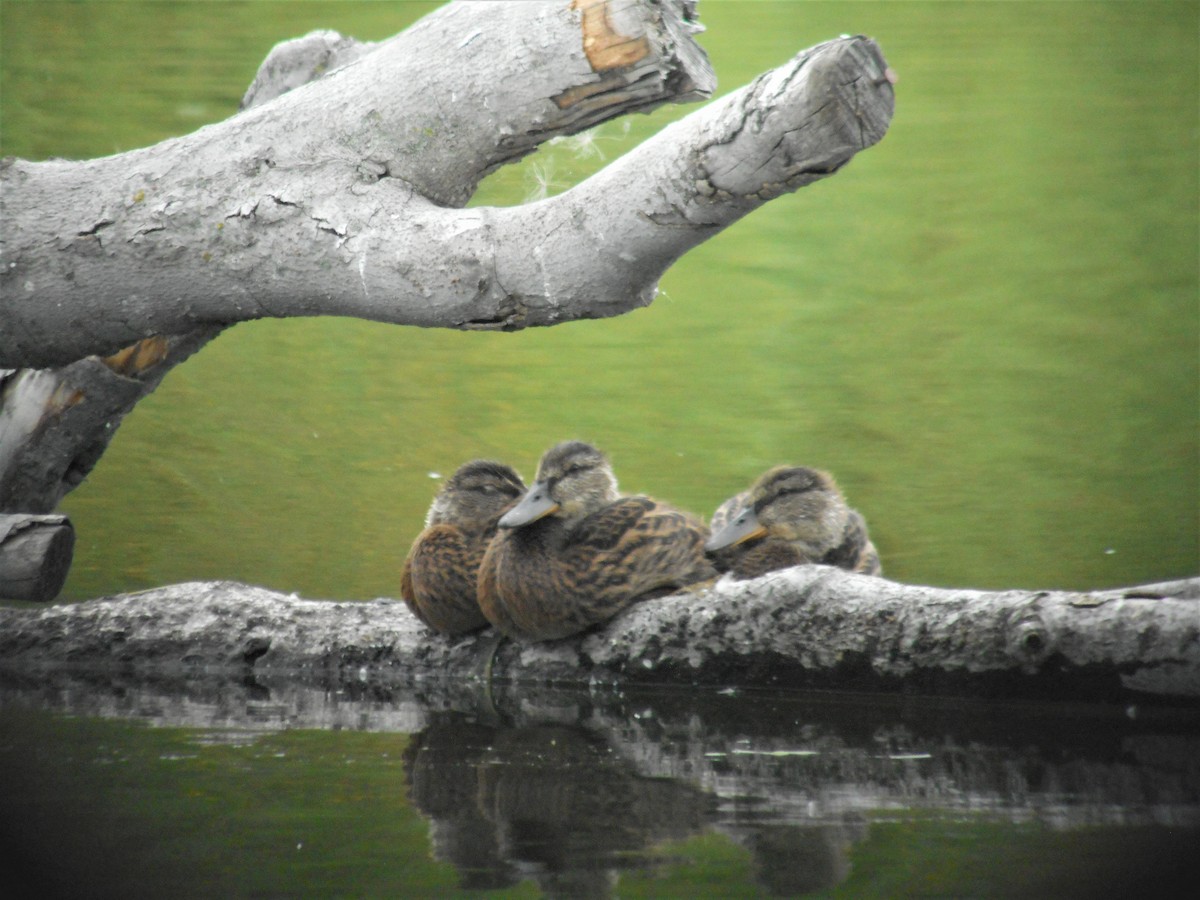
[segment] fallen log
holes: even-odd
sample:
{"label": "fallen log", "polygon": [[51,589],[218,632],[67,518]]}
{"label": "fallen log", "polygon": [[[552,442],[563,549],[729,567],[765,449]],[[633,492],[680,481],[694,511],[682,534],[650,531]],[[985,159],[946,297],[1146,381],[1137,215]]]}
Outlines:
{"label": "fallen log", "polygon": [[0,609],[0,668],[29,671],[64,666],[111,668],[134,672],[239,672],[256,676],[289,673],[352,681],[408,677],[449,681],[488,677],[500,682],[573,684],[650,683],[749,685],[1127,702],[1139,698],[1200,697],[1200,578],[1131,588],[1087,592],[963,590],[913,586],[816,565],[791,568],[748,581],[721,580],[705,589],[639,604],[596,631],[564,640],[537,644],[501,643],[486,667],[497,638],[491,630],[451,639],[427,631],[399,601],[335,602],[309,600],[235,582],[189,583],[44,609]]}

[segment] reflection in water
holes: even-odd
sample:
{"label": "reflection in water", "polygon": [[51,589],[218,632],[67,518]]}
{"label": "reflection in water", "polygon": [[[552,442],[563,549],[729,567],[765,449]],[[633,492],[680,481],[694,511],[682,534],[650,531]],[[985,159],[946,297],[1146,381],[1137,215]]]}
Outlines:
{"label": "reflection in water", "polygon": [[[453,863],[461,874],[463,888],[492,888],[510,885],[531,876],[549,896],[609,896],[621,871],[665,862],[646,853],[664,841],[680,840],[708,829],[720,819],[716,798],[687,781],[640,775],[632,762],[602,736],[583,728],[557,724],[485,726],[456,713],[439,714],[411,743],[404,758],[410,799],[431,821],[432,848],[437,858]],[[775,823],[769,808],[734,816],[724,830],[750,850],[759,882],[773,894],[790,895],[831,887],[849,875],[849,843],[866,833],[862,822],[795,825]]]}
{"label": "reflection in water", "polygon": [[[662,878],[689,861],[689,838],[721,836],[744,850],[758,892],[791,897],[855,881],[878,823],[942,822],[940,831],[962,846],[978,840],[980,823],[1037,826],[1042,834],[1110,834],[1103,861],[1141,879],[1198,864],[1181,858],[1179,847],[1200,833],[1200,710],[1193,707],[1132,709],[1027,704],[1017,707],[905,697],[843,697],[785,692],[579,689],[497,684],[490,692],[477,684],[323,684],[187,679],[155,681],[56,673],[33,680],[0,674],[0,711],[30,706],[198,729],[206,737],[305,729],[336,751],[341,731],[399,732],[411,735],[403,756],[404,788],[411,803],[428,821],[433,856],[454,866],[463,889],[499,888],[531,880],[551,896],[609,896],[624,879]],[[1074,896],[1108,891],[1095,859],[1046,851],[1036,861],[1053,879],[1042,887],[1052,893],[1071,883]],[[1004,853],[1012,830],[987,852]]]}
{"label": "reflection in water", "polygon": [[405,758],[411,800],[431,820],[435,855],[458,866],[465,887],[498,887],[531,875],[549,894],[569,896],[606,896],[618,870],[646,864],[639,853],[659,841],[683,838],[704,828],[710,803],[699,789],[675,781],[641,777],[600,738],[578,729],[554,724],[504,728],[473,724],[451,714],[435,721],[412,740]]}

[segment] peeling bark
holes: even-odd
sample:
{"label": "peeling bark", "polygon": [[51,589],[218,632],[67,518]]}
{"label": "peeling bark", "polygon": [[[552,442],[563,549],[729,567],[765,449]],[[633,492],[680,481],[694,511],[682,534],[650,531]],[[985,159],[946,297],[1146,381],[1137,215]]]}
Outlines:
{"label": "peeling bark", "polygon": [[[988,696],[1125,700],[1141,696],[1200,697],[1200,579],[1089,593],[1030,591],[983,592],[911,586],[822,566],[801,566],[743,582],[722,579],[709,589],[638,604],[600,629],[575,638],[539,644],[502,643],[495,654],[491,675],[502,682],[575,684],[704,683],[950,693]],[[450,680],[483,677],[495,636],[491,631],[452,640],[427,631],[398,600],[338,604],[306,600],[236,583],[192,583],[43,610],[0,609],[0,667],[20,671],[68,665],[165,672],[309,673],[336,679],[407,675]]]}

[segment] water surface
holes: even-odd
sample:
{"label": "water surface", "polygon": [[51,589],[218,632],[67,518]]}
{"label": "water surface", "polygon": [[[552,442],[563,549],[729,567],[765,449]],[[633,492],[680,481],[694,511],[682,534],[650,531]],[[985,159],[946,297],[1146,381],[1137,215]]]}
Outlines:
{"label": "water surface", "polygon": [[29,680],[0,677],[0,762],[7,774],[0,796],[0,835],[15,872],[37,896],[125,896],[495,896],[630,897],[739,896],[1107,898],[1172,895],[1200,874],[1194,848],[1200,833],[1200,758],[1196,710],[980,703],[769,691],[636,689],[549,690],[520,686],[261,683],[202,679],[149,682],[109,676],[60,676]]}

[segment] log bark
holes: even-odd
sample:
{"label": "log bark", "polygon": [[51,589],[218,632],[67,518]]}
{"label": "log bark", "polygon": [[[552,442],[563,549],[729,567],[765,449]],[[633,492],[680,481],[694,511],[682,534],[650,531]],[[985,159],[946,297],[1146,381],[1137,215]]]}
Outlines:
{"label": "log bark", "polygon": [[[770,199],[831,174],[884,135],[893,109],[892,87],[883,58],[874,42],[858,36],[824,43],[668,129],[574,189],[548,200],[508,209],[461,209],[485,175],[557,135],[572,133],[618,115],[710,94],[714,82],[705,57],[691,39],[685,3],[452,3],[317,80],[244,110],[233,118],[150,148],[85,162],[5,160],[1,166],[0,366],[60,366],[89,355],[109,355],[138,340],[270,316],[345,315],[409,325],[505,330],[620,314],[651,302],[660,276],[680,255]],[[251,104],[272,93],[264,87],[249,94]]]}
{"label": "log bark", "polygon": [[[792,568],[748,581],[720,580],[710,588],[637,605],[596,631],[572,639],[538,644],[501,643],[489,677],[521,683],[605,684],[667,683],[778,686],[1126,701],[1138,697],[1200,697],[1200,579],[1096,592],[1032,591],[987,592],[911,586],[816,565]],[[309,673],[332,679],[386,678],[403,675],[444,681],[483,678],[494,635],[491,630],[454,640],[427,631],[398,600],[340,603],[307,600],[237,583],[192,583],[41,610],[0,609],[0,668],[24,671],[69,665],[161,672]]]}
{"label": "log bark", "polygon": [[55,598],[61,590],[70,568],[75,540],[73,527],[65,516],[51,515],[29,515],[19,516],[0,514],[0,599],[46,602]]}

